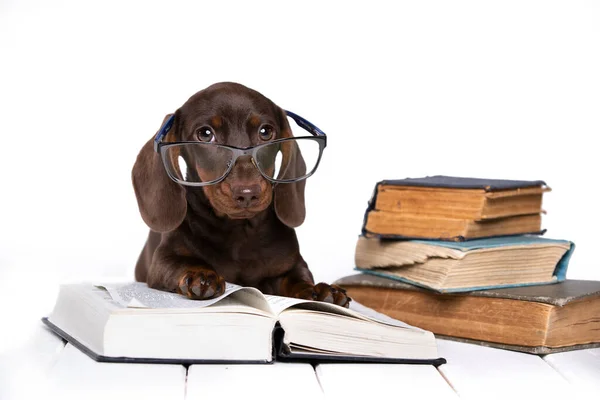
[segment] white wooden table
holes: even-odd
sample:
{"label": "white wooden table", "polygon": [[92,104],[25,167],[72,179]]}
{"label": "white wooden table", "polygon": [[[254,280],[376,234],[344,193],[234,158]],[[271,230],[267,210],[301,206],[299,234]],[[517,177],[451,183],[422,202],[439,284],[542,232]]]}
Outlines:
{"label": "white wooden table", "polygon": [[194,365],[187,369],[179,365],[120,364],[97,363],[69,344],[65,343],[40,323],[33,337],[25,346],[0,355],[0,399],[143,399],[210,399],[243,397],[266,399],[299,399],[338,398],[352,399],[393,398],[477,399],[486,398],[554,398],[559,399],[578,398],[588,392],[594,395],[590,398],[598,398],[600,391],[600,349],[572,351],[543,357],[438,339],[439,354],[449,362],[439,367],[419,365],[352,364],[322,364],[318,365],[277,363],[270,365]]}

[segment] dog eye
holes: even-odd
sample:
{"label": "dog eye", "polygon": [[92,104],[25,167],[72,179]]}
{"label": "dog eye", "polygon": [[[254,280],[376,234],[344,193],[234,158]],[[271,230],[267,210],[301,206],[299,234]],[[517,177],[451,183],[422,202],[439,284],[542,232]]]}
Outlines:
{"label": "dog eye", "polygon": [[203,126],[196,131],[196,134],[199,140],[203,142],[210,142],[214,141],[214,133],[211,127],[205,126]]}
{"label": "dog eye", "polygon": [[274,132],[274,128],[272,126],[268,125],[264,125],[260,127],[259,132],[260,138],[263,140],[268,140],[272,138]]}

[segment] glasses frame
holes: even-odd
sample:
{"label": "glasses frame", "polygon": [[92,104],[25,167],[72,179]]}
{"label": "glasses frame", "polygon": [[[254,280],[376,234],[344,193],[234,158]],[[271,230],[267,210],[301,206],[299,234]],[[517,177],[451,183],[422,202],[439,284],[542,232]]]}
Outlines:
{"label": "glasses frame", "polygon": [[[270,142],[250,147],[242,148],[226,145],[193,141],[164,142],[162,141],[172,127],[175,115],[171,115],[159,130],[154,139],[154,151],[160,155],[165,170],[170,178],[177,183],[188,186],[206,186],[219,183],[227,177],[239,157],[244,156],[250,156],[253,163],[263,177],[267,180],[274,183],[294,183],[308,178],[315,173],[320,163],[324,149],[327,143],[327,136],[323,131],[307,120],[292,112],[285,110],[286,115],[293,119],[297,125],[312,134],[312,136],[303,136],[288,138],[277,139]],[[190,182],[184,181],[172,175],[167,165],[166,152],[169,147],[179,146],[187,144],[219,147],[229,149],[233,152],[233,157],[230,162],[227,169],[220,178],[212,181],[204,182]],[[316,141],[319,146],[319,155],[316,163],[313,169],[303,177],[299,178],[284,180],[275,179],[265,174],[257,164],[257,159],[256,154],[262,148],[277,143],[299,140],[309,140]]]}

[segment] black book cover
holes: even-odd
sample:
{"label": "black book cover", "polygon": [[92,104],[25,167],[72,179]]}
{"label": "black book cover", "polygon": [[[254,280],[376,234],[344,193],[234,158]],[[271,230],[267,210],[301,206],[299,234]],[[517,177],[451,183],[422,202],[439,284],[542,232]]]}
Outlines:
{"label": "black book cover", "polygon": [[491,191],[515,189],[542,186],[546,186],[545,182],[541,180],[530,181],[522,180],[490,179],[480,178],[458,177],[438,175],[419,178],[412,178],[392,180],[383,180],[377,184],[397,186],[408,186],[431,187],[462,189],[482,189],[486,191]]}

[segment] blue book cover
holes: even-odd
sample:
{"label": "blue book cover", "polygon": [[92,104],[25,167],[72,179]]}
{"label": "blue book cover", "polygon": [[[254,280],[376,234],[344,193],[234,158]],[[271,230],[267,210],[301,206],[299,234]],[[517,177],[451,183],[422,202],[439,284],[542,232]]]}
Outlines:
{"label": "blue book cover", "polygon": [[[552,278],[550,280],[541,282],[530,282],[519,284],[504,284],[485,286],[481,286],[441,289],[443,288],[434,288],[422,283],[386,272],[385,268],[369,269],[365,268],[355,267],[355,270],[365,273],[405,282],[417,286],[443,293],[450,293],[467,292],[479,290],[550,284],[565,281],[569,262],[575,248],[575,244],[571,241],[555,239],[551,239],[532,235],[517,235],[519,236],[496,237],[481,239],[471,240],[463,242],[454,242],[435,240],[408,240],[404,242],[420,243],[435,246],[440,246],[461,251],[466,253],[473,250],[497,248],[511,246],[524,246],[540,244],[548,244],[552,243],[568,245],[568,249],[563,255],[555,266]],[[376,240],[387,241],[381,239],[367,239],[370,240]]]}

